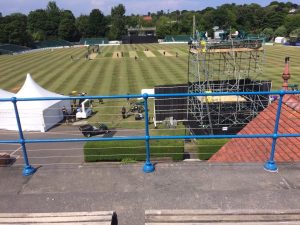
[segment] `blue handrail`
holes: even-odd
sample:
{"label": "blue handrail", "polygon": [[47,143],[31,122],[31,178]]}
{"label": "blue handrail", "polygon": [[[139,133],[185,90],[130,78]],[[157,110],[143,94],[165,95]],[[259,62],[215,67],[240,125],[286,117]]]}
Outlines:
{"label": "blue handrail", "polygon": [[[37,170],[31,166],[27,155],[26,146],[27,143],[46,143],[69,142],[103,141],[117,141],[140,140],[144,140],[146,148],[146,161],[142,170],[147,173],[153,172],[155,168],[151,162],[150,157],[150,140],[177,139],[216,139],[239,138],[271,138],[273,139],[271,152],[269,160],[265,163],[264,168],[269,171],[273,172],[278,170],[274,157],[276,148],[276,142],[278,138],[289,137],[300,137],[300,134],[278,134],[278,130],[281,111],[284,96],[288,94],[294,95],[295,94],[300,94],[300,91],[289,91],[279,90],[281,91],[261,92],[223,92],[201,93],[187,93],[165,94],[148,94],[101,96],[88,96],[66,97],[53,97],[31,98],[0,98],[0,102],[12,102],[14,106],[15,114],[19,132],[19,139],[13,140],[0,140],[0,144],[9,144],[18,143],[22,146],[24,161],[25,165],[23,171],[24,176],[32,175]],[[179,97],[206,96],[230,96],[234,95],[280,95],[274,128],[274,132],[270,134],[251,134],[247,135],[243,134],[229,135],[191,135],[169,136],[150,136],[149,129],[148,98]],[[65,100],[87,99],[119,99],[142,98],[144,99],[145,116],[145,136],[139,136],[116,137],[106,138],[72,138],[50,139],[28,139],[24,138],[20,119],[18,111],[17,102],[21,101],[25,102],[32,101]]]}

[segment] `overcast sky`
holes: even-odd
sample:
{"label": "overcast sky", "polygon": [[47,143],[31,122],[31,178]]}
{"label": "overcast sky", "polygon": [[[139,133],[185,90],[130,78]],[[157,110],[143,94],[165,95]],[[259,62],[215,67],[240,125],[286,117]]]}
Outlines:
{"label": "overcast sky", "polygon": [[[267,5],[272,1],[268,0],[235,0],[231,1],[225,0],[121,0],[55,0],[58,6],[63,9],[67,9],[72,10],[76,17],[82,14],[88,14],[92,9],[97,8],[101,10],[105,15],[110,14],[111,7],[115,6],[121,3],[125,5],[126,9],[126,14],[147,14],[147,12],[156,12],[159,10],[169,11],[180,10],[200,10],[205,8],[209,6],[214,7],[221,5],[225,3],[247,4],[252,3],[257,3],[263,6]],[[0,11],[3,15],[7,15],[14,12],[19,12],[27,14],[31,11],[36,9],[45,8],[49,0],[0,0]],[[300,4],[300,0],[290,0],[294,3]],[[283,2],[288,2],[285,0],[280,0]]]}

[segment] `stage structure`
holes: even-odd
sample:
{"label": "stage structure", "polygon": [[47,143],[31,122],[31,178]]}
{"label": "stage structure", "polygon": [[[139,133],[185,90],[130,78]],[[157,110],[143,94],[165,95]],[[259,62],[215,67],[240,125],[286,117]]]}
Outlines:
{"label": "stage structure", "polygon": [[[230,40],[218,43],[209,43],[200,40],[190,43],[188,74],[188,93],[237,92],[269,91],[271,88],[271,81],[264,81],[260,79],[262,74],[262,67],[264,56],[264,50],[262,44],[262,40]],[[246,96],[227,96],[189,97],[187,103],[187,124],[192,134],[232,134],[236,133],[240,130],[248,123],[262,110],[269,104],[269,96],[264,95]]]}

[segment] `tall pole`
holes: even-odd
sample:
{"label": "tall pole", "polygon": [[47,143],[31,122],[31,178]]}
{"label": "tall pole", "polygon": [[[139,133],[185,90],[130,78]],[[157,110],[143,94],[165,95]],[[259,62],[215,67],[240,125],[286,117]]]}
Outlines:
{"label": "tall pole", "polygon": [[196,24],[195,15],[193,15],[193,39],[195,40]]}

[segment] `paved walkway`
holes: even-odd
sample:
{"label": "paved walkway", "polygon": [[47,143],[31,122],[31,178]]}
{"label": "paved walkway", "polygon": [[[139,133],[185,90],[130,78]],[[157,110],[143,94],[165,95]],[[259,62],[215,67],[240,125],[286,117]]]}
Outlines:
{"label": "paved walkway", "polygon": [[27,212],[57,212],[113,210],[117,212],[120,225],[144,225],[144,211],[151,209],[206,209],[237,210],[300,210],[300,188],[300,164],[279,165],[279,173],[271,173],[264,171],[261,164],[237,164],[233,165],[221,164],[209,164],[205,162],[181,163],[157,163],[155,173],[147,174],[142,173],[142,164],[123,165],[107,163],[86,164],[78,166],[72,165],[46,166],[42,167],[31,177],[22,177],[21,172],[23,168],[15,166],[8,168],[0,168],[0,212],[6,213]]}

